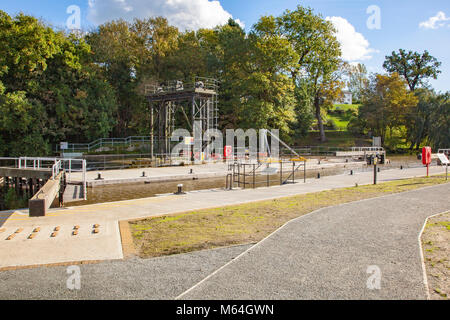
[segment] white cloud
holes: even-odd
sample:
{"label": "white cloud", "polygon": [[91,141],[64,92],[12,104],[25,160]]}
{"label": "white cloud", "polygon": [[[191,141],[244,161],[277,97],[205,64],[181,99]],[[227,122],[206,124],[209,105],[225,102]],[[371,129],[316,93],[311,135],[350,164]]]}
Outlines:
{"label": "white cloud", "polygon": [[[90,21],[96,24],[101,24],[107,21],[121,18],[130,21],[134,18],[145,18],[157,16],[162,16],[168,19],[169,23],[177,27],[182,30],[196,30],[200,28],[211,28],[221,24],[225,24],[232,15],[223,9],[219,1],[199,0],[89,0],[89,8],[88,17]],[[238,19],[235,20],[243,27],[245,25]]]}
{"label": "white cloud", "polygon": [[336,37],[341,44],[341,48],[342,54],[343,59],[347,61],[352,61],[367,60],[372,58],[371,53],[375,52],[377,51],[371,48],[369,42],[361,33],[357,32],[353,25],[346,20],[345,18],[332,16],[334,17],[327,17],[326,20],[332,22],[337,31],[336,33]]}
{"label": "white cloud", "polygon": [[435,16],[431,17],[426,21],[420,23],[419,26],[420,28],[429,29],[437,29],[441,27],[448,26],[450,26],[450,17],[446,17],[445,13],[441,11],[439,11]]}

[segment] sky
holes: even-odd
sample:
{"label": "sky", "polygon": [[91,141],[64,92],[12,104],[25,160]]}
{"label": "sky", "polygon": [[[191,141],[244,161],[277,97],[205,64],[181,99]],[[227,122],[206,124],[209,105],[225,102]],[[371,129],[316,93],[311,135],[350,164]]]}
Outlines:
{"label": "sky", "polygon": [[370,72],[384,73],[382,66],[385,56],[401,48],[421,52],[427,50],[442,63],[438,80],[431,80],[430,84],[438,91],[450,91],[450,0],[303,0],[220,0],[216,1],[206,0],[14,0],[0,0],[0,9],[12,15],[22,12],[38,17],[55,27],[64,29],[71,25],[77,25],[77,20],[73,18],[75,13],[73,6],[80,8],[80,27],[84,30],[89,30],[109,20],[120,18],[131,20],[135,17],[163,16],[168,18],[169,22],[183,30],[195,30],[201,27],[210,27],[224,23],[231,17],[249,31],[262,15],[280,15],[287,9],[294,10],[297,5],[308,6],[333,23],[338,31],[336,36],[342,45],[343,58],[352,63],[360,62],[365,64]]}

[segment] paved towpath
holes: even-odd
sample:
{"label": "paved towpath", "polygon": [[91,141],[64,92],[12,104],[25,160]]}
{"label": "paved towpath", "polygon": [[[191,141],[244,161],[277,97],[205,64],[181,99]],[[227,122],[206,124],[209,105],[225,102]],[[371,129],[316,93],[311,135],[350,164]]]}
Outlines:
{"label": "paved towpath", "polygon": [[[450,211],[450,183],[407,192],[325,208],[291,221],[279,230],[226,265],[180,296],[181,299],[426,299],[426,293],[418,237],[425,220],[429,215]],[[380,288],[376,289],[376,282],[369,281],[371,289],[367,286],[368,279],[374,280],[379,274]]]}
{"label": "paved towpath", "polygon": [[[352,186],[356,183],[360,185],[373,183],[373,173],[369,171],[350,175],[327,176],[320,179],[308,179],[306,183],[301,183],[266,188],[226,191],[222,190],[191,192],[181,196],[174,195],[122,201],[50,210],[46,217],[36,218],[29,218],[26,211],[17,211],[12,214],[8,213],[0,213],[0,221],[6,221],[0,229],[0,267],[21,266],[88,260],[122,259],[123,255],[118,225],[118,221],[200,209],[276,198]],[[404,170],[396,169],[382,171],[379,175],[380,182],[419,176],[424,176],[425,168],[413,168]],[[444,167],[430,167],[430,175],[445,172]],[[37,227],[41,230],[31,239],[27,239]],[[93,226],[99,224],[98,233],[93,233]],[[73,235],[74,226],[79,226],[77,235]],[[56,228],[59,230],[55,237],[50,237]],[[5,240],[11,235],[15,236],[10,240]]]}

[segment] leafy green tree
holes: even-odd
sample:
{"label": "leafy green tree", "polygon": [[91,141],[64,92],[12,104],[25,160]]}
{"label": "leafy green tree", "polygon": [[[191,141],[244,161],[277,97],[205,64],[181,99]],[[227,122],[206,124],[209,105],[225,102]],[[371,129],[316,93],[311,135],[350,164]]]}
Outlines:
{"label": "leafy green tree", "polygon": [[13,18],[1,11],[0,16],[0,45],[6,52],[1,58],[0,91],[0,139],[7,144],[1,152],[10,155],[49,155],[55,144],[67,139],[74,141],[88,139],[106,135],[110,132],[114,123],[112,115],[116,106],[114,93],[109,85],[101,75],[99,67],[93,63],[91,49],[82,38],[54,31],[35,18],[21,14]]}
{"label": "leafy green tree", "polygon": [[424,88],[417,88],[414,92],[418,100],[417,105],[413,108],[408,116],[406,123],[407,133],[407,139],[410,143],[410,149],[418,149],[423,141],[428,137],[430,130],[433,125],[431,122],[432,115],[436,108],[436,103],[435,103],[437,95],[434,91]]}
{"label": "leafy green tree", "polygon": [[349,90],[352,94],[352,97],[355,103],[360,102],[361,100],[364,89],[367,87],[369,81],[367,71],[367,69],[364,64],[359,63],[356,65],[350,65],[348,69],[349,77],[348,86]]}
{"label": "leafy green tree", "polygon": [[409,51],[407,52],[403,49],[399,49],[399,53],[393,51],[391,55],[387,56],[383,66],[390,74],[395,72],[402,76],[406,81],[411,91],[415,90],[417,86],[423,85],[428,78],[437,79],[439,73],[442,73],[439,69],[441,62],[437,61],[437,59],[429,54],[426,50],[421,54],[417,52]]}
{"label": "leafy green tree", "polygon": [[[286,10],[281,16],[276,19],[277,31],[282,37],[288,40],[297,54],[297,61],[290,69],[292,80],[296,86],[303,85],[303,92],[307,92],[314,109],[314,113],[317,120],[320,133],[320,139],[323,143],[326,139],[322,116],[322,111],[331,103],[331,99],[339,93],[341,85],[336,76],[340,68],[341,63],[340,58],[341,54],[340,45],[335,36],[336,31],[331,23],[320,16],[315,14],[312,9],[299,6],[294,11]],[[304,94],[302,98],[306,98]]]}
{"label": "leafy green tree", "polygon": [[432,147],[436,150],[440,148],[448,148],[450,145],[450,93],[448,92],[444,94],[439,94],[435,96],[432,100],[434,107],[430,119],[431,126],[430,126],[428,139]]}
{"label": "leafy green tree", "polygon": [[21,13],[15,17],[11,17],[6,13],[0,10],[0,53],[0,65],[1,79],[7,91],[25,91],[38,80],[39,76],[47,69],[47,60],[51,58],[56,54],[61,52],[60,44],[64,38],[62,33],[56,33],[51,29],[35,18]]}
{"label": "leafy green tree", "polygon": [[119,20],[102,24],[96,32],[89,34],[86,38],[94,53],[93,60],[101,69],[105,78],[114,89],[118,105],[115,117],[116,126],[112,132],[114,136],[120,136],[124,137],[132,133],[131,126],[132,128],[133,115],[142,110],[141,106],[143,102],[143,98],[137,93],[138,84],[136,80],[136,72],[137,60],[135,42],[135,38],[129,24],[123,20]]}
{"label": "leafy green tree", "polygon": [[359,116],[366,127],[373,135],[381,137],[383,144],[387,135],[394,128],[406,125],[407,120],[414,108],[417,104],[418,100],[414,93],[408,91],[406,82],[396,73],[389,75],[382,75],[378,74],[372,78],[370,83],[363,96],[363,102],[359,112]]}

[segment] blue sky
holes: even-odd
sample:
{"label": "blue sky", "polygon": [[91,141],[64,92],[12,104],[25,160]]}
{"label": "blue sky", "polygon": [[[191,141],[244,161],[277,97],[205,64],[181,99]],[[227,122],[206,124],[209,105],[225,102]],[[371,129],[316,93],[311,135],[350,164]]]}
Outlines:
{"label": "blue sky", "polygon": [[[439,91],[450,91],[450,2],[446,0],[431,0],[427,1],[413,0],[309,0],[302,1],[286,0],[221,0],[215,3],[207,3],[207,0],[66,0],[21,0],[11,1],[1,0],[0,9],[12,15],[21,11],[41,18],[56,27],[64,28],[69,15],[65,12],[70,5],[78,5],[81,10],[81,28],[86,29],[94,27],[104,21],[120,17],[130,19],[135,16],[141,17],[155,13],[167,16],[172,23],[183,28],[196,28],[200,26],[208,26],[227,19],[230,15],[244,24],[247,31],[263,15],[278,15],[287,9],[294,9],[298,4],[311,7],[324,17],[341,17],[331,19],[345,29],[341,35],[342,40],[346,42],[352,62],[363,62],[371,72],[383,72],[382,65],[385,56],[395,50],[402,48],[421,52],[426,49],[442,63],[439,79],[430,83]],[[365,12],[370,5],[379,6],[381,15],[381,29],[369,29],[366,24],[370,15]],[[358,50],[366,51],[358,55]],[[420,27],[420,23],[429,21]]]}

